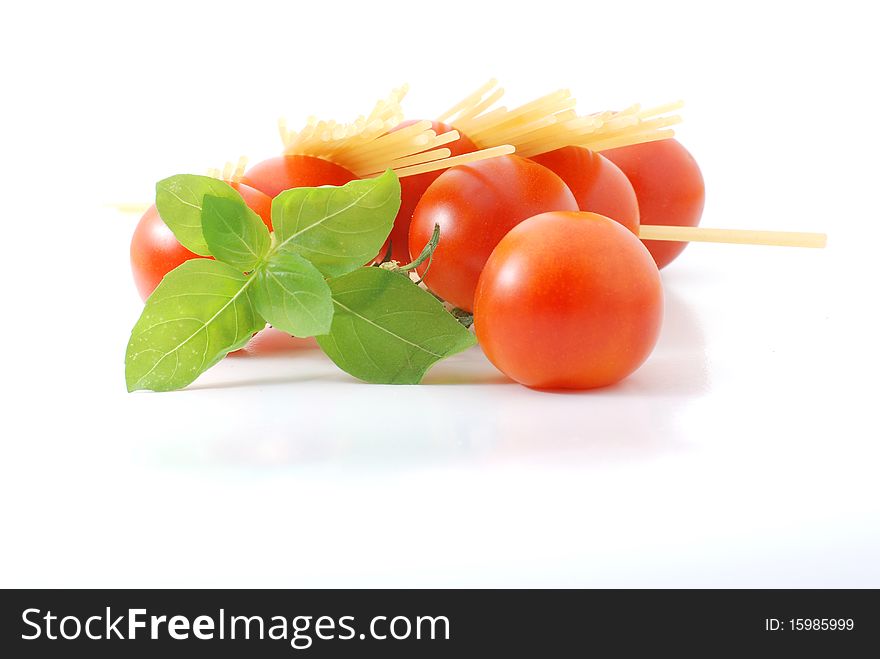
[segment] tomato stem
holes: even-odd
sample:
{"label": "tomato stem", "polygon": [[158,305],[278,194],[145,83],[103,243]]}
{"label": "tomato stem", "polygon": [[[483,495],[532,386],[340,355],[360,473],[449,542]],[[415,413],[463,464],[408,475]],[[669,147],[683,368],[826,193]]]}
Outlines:
{"label": "tomato stem", "polygon": [[421,283],[430,268],[432,256],[439,243],[440,235],[440,225],[436,223],[430,240],[425,246],[419,256],[410,263],[399,267],[399,271],[405,272],[416,268],[427,260],[428,264],[421,278],[417,283]]}

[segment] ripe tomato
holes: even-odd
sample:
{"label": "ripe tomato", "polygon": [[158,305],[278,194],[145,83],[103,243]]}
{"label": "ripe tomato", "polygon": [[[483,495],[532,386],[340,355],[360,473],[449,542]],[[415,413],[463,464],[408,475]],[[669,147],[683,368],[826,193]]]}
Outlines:
{"label": "ripe tomato", "polygon": [[615,165],[602,155],[579,146],[568,146],[530,158],[550,169],[563,179],[574,195],[580,210],[592,212],[614,219],[638,235],[640,217],[638,201],[632,185],[624,173]]}
{"label": "ripe tomato", "polygon": [[[698,165],[689,152],[676,139],[666,139],[603,151],[603,155],[616,164],[630,180],[638,199],[641,223],[647,225],[698,226],[703,210],[705,197],[704,182]],[[686,246],[687,242],[653,241],[643,241],[659,267],[663,268],[678,256]]]}
{"label": "ripe tomato", "polygon": [[132,271],[137,289],[142,298],[146,300],[166,274],[187,260],[199,256],[182,246],[169,228],[162,220],[155,206],[151,205],[139,220],[132,237],[130,252]]}
{"label": "ripe tomato", "polygon": [[[400,179],[401,191],[401,205],[389,237],[392,247],[391,258],[405,264],[411,260],[409,250],[409,229],[412,217],[416,206],[428,187],[442,174],[442,170],[405,177]],[[477,150],[476,144],[462,134],[458,140],[447,145],[453,157]],[[453,130],[452,126],[436,121],[432,121],[432,128],[438,135]],[[409,120],[398,125],[395,130],[417,123],[417,120]],[[382,257],[387,251],[387,241],[378,255]]]}
{"label": "ripe tomato", "polygon": [[[440,241],[424,281],[431,290],[446,301],[464,310],[472,310],[477,281],[489,255],[505,234],[522,221],[536,214],[554,210],[578,210],[577,202],[561,178],[548,169],[534,162],[515,156],[502,156],[448,169],[439,176],[423,195],[414,212],[409,235],[409,253],[417,255],[429,241],[436,223],[440,225]],[[419,274],[424,276],[427,262],[418,267]]]}
{"label": "ripe tomato", "polygon": [[[130,249],[131,266],[136,286],[141,297],[146,300],[165,275],[185,261],[198,256],[180,244],[169,228],[162,220],[155,206],[151,205],[140,219],[133,234]],[[246,204],[259,215],[271,231],[271,198],[257,190],[241,183],[231,183],[232,187],[241,194]]]}
{"label": "ripe tomato", "polygon": [[229,354],[231,356],[240,357],[284,354],[297,351],[318,349],[317,341],[313,337],[307,338],[295,337],[273,327],[268,326],[255,334],[245,347]]}
{"label": "ripe tomato", "polygon": [[500,241],[485,266],[476,291],[474,325],[482,349],[491,362],[509,377],[529,387],[585,389],[610,385],[632,373],[646,360],[658,339],[663,313],[663,293],[658,269],[643,244],[619,223],[597,214],[581,212],[549,212],[531,218],[518,225]]}
{"label": "ripe tomato", "polygon": [[324,185],[340,186],[357,178],[353,173],[336,164],[318,157],[303,155],[286,155],[268,159],[256,164],[246,171],[241,181],[273,198],[285,190],[298,187],[316,187]]}

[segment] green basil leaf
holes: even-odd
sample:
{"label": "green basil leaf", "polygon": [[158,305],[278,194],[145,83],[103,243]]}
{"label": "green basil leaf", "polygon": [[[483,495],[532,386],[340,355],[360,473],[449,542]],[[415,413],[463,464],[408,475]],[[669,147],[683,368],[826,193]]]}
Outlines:
{"label": "green basil leaf", "polygon": [[253,292],[253,298],[258,313],[276,328],[299,337],[309,337],[329,332],[334,311],[330,288],[320,271],[308,261],[299,255],[278,251],[254,274],[258,279]]}
{"label": "green basil leaf", "polygon": [[339,276],[364,265],[377,255],[390,231],[399,208],[401,197],[399,181],[395,173],[389,170],[379,177],[353,181],[341,187],[295,188],[283,192],[274,199],[272,205],[273,225],[280,249],[299,254],[310,261],[327,276]]}
{"label": "green basil leaf", "polygon": [[420,381],[429,367],[440,360],[476,344],[476,338],[450,314],[437,299],[402,275],[379,268],[362,268],[329,282],[335,308],[330,334],[316,337],[320,347],[343,370],[366,382],[393,384],[414,384]]}
{"label": "green basil leaf", "polygon": [[243,199],[229,199],[206,194],[203,199],[201,221],[204,237],[212,255],[217,259],[235,267],[238,271],[247,272],[252,271],[269,250],[271,238],[268,229],[258,215],[246,205]]}
{"label": "green basil leaf", "polygon": [[184,174],[166,178],[156,184],[156,206],[161,218],[170,229],[181,244],[192,252],[204,256],[212,256],[203,234],[201,220],[202,204],[205,194],[228,199],[241,199],[240,195],[226,182],[206,176]]}
{"label": "green basil leaf", "polygon": [[144,389],[165,391],[183,388],[230,352],[243,346],[254,333],[265,326],[265,322],[255,310],[249,290],[255,279],[244,275],[235,267],[211,259],[191,259],[167,274],[147,301],[142,315],[133,328],[126,354],[126,382],[129,391]]}

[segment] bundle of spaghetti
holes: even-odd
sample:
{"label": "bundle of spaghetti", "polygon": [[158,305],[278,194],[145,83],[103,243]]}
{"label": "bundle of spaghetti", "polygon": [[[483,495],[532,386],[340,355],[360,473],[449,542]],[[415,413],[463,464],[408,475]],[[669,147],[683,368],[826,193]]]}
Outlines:
{"label": "bundle of spaghetti", "polygon": [[283,119],[279,121],[279,128],[286,155],[308,155],[334,162],[360,177],[371,176],[392,168],[400,177],[449,167],[512,152],[513,148],[499,143],[495,145],[504,148],[485,149],[451,159],[451,149],[443,147],[460,139],[459,131],[453,130],[437,135],[430,121],[421,121],[393,131],[404,119],[400,103],[408,91],[408,85],[394,90],[386,99],[378,101],[369,115],[359,117],[348,125],[332,121],[321,121],[311,116],[301,131],[290,131]]}
{"label": "bundle of spaghetti", "polygon": [[237,162],[234,165],[231,161],[227,161],[222,169],[216,168],[211,168],[207,170],[206,174],[211,177],[230,183],[240,183],[246,169],[248,159],[244,156],[240,156]]}
{"label": "bundle of spaghetti", "polygon": [[651,114],[640,115],[641,111],[636,107],[620,112],[605,112],[582,116],[558,116],[555,122],[532,132],[513,142],[517,147],[517,152],[524,157],[530,157],[568,146],[579,146],[597,151],[633,144],[669,138],[675,134],[669,127],[678,123],[682,120],[677,116],[655,116]]}
{"label": "bundle of spaghetti", "polygon": [[489,147],[502,143],[514,144],[519,155],[529,157],[567,146],[581,146],[596,151],[672,137],[675,133],[669,127],[681,122],[680,116],[667,114],[683,106],[681,102],[669,103],[645,110],[637,104],[616,113],[611,111],[580,115],[575,112],[575,100],[567,89],[558,90],[510,110],[505,107],[490,108],[505,92],[493,78],[438,117],[440,121],[450,123],[480,147]]}
{"label": "bundle of spaghetti", "polygon": [[499,82],[493,78],[454,105],[448,110],[437,117],[438,121],[446,123],[464,123],[480,114],[502,97],[504,88],[496,88]]}
{"label": "bundle of spaghetti", "polygon": [[510,110],[503,106],[489,110],[492,105],[500,99],[504,92],[503,88],[497,87],[497,81],[493,79],[488,82],[438,117],[439,121],[450,123],[480,147],[490,147],[504,143],[515,144],[525,141],[536,132],[572,117],[576,101],[567,89],[558,90]]}
{"label": "bundle of spaghetti", "polygon": [[526,158],[569,146],[580,146],[594,151],[598,151],[645,142],[670,138],[675,132],[669,128],[682,120],[678,115],[668,115],[667,113],[680,107],[682,103],[676,102],[644,110],[638,105],[616,112],[604,112],[578,116],[573,110],[558,111],[543,122],[533,120],[528,130],[522,130],[517,134],[512,134],[501,125],[497,124],[481,134],[481,145],[489,145],[499,137],[516,146],[518,154]]}

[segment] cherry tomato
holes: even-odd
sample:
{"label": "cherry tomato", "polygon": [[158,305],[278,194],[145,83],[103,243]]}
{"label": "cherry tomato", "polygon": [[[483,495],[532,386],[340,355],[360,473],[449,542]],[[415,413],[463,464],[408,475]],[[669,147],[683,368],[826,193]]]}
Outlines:
{"label": "cherry tomato", "polygon": [[[165,275],[185,261],[198,256],[180,244],[169,228],[162,220],[155,206],[151,205],[139,221],[134,232],[130,248],[130,257],[135,284],[142,299],[146,300]],[[247,205],[258,214],[270,230],[272,229],[270,215],[272,199],[261,192],[242,183],[229,184],[239,192]]]}
{"label": "cherry tomato", "polygon": [[187,260],[199,256],[181,245],[169,228],[162,220],[155,206],[151,205],[138,222],[133,235],[130,248],[130,255],[132,270],[136,286],[141,297],[146,300],[166,274]]}
{"label": "cherry tomato", "polygon": [[429,272],[424,276],[428,261],[418,268],[428,288],[448,302],[467,311],[473,310],[474,293],[481,270],[492,251],[505,234],[522,221],[539,213],[555,210],[578,210],[577,202],[561,178],[548,169],[534,162],[515,156],[502,156],[448,169],[424,193],[416,207],[410,228],[409,239],[410,254],[418,255],[429,240],[436,224],[440,224],[440,242],[434,253]]}
{"label": "cherry tomato", "polygon": [[268,159],[256,164],[246,171],[241,181],[273,198],[285,190],[298,187],[316,187],[326,185],[340,186],[357,178],[353,173],[336,164],[318,157],[303,155],[286,155]]}
{"label": "cherry tomato", "polygon": [[[417,204],[429,186],[442,174],[442,170],[405,177],[400,179],[401,191],[401,205],[389,237],[392,247],[391,258],[405,264],[411,260],[409,250],[409,228],[414,211]],[[478,150],[476,145],[463,134],[458,140],[447,145],[453,157]],[[432,128],[438,135],[453,130],[452,126],[436,121],[432,121]],[[418,122],[411,120],[402,123],[396,127],[395,131]],[[379,255],[384,256],[387,251],[387,240]]]}
{"label": "cherry tomato", "polygon": [[282,354],[297,351],[318,349],[318,345],[314,337],[306,338],[295,337],[273,327],[268,326],[255,334],[245,347],[230,354],[232,356],[240,357]]}
{"label": "cherry tomato", "polygon": [[529,387],[553,389],[586,389],[614,384],[636,370],[647,358],[658,340],[663,314],[663,293],[658,269],[644,245],[618,222],[597,214],[581,212],[549,212],[528,219],[511,230],[496,247],[483,270],[476,293],[474,324],[482,349],[491,362],[512,379]]}
{"label": "cherry tomato", "polygon": [[[698,226],[703,210],[705,195],[704,182],[698,165],[689,152],[676,139],[666,139],[603,151],[603,155],[616,164],[630,180],[638,198],[641,225],[657,225]],[[687,242],[653,241],[644,241],[659,268],[663,268],[676,258],[686,246]]]}
{"label": "cherry tomato", "polygon": [[579,146],[568,146],[530,158],[550,169],[563,179],[574,195],[580,210],[593,212],[614,219],[638,235],[640,214],[637,197],[632,185],[624,173],[615,165],[602,155]]}

